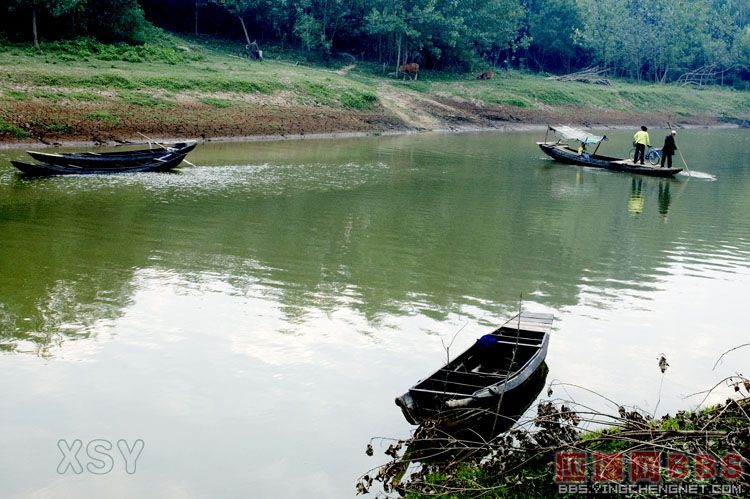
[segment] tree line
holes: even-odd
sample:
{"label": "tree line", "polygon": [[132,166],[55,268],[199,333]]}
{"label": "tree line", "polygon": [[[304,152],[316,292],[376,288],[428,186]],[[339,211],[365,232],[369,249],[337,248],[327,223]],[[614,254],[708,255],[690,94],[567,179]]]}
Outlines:
{"label": "tree line", "polygon": [[651,82],[683,81],[745,85],[750,81],[750,2],[744,0],[137,0],[1,0],[0,33],[11,40],[57,39],[88,35],[103,41],[142,42],[149,23],[174,31],[232,38],[248,44],[253,38],[262,44],[294,48],[325,58],[348,54],[359,60],[377,61],[388,67],[416,61],[424,68],[463,71],[489,67],[511,67],[560,73],[595,65],[606,68],[614,75]]}

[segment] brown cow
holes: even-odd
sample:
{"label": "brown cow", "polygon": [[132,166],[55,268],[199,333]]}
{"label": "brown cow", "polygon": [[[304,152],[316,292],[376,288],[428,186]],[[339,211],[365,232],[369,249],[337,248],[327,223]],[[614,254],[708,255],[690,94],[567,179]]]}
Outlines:
{"label": "brown cow", "polygon": [[410,63],[399,66],[398,71],[399,74],[410,75],[414,75],[413,79],[416,80],[418,79],[419,67],[419,63]]}
{"label": "brown cow", "polygon": [[491,70],[487,70],[477,76],[477,79],[486,80],[492,79],[494,76],[494,72]]}

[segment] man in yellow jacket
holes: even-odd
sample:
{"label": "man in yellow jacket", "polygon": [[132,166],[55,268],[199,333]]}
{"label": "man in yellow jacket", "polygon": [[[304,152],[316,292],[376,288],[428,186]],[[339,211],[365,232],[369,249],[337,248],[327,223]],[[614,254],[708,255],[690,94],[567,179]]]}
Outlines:
{"label": "man in yellow jacket", "polygon": [[643,165],[644,163],[646,146],[650,146],[650,141],[646,126],[641,126],[641,130],[635,133],[634,137],[634,141],[636,149],[633,161],[634,163],[638,163],[640,158],[640,164]]}

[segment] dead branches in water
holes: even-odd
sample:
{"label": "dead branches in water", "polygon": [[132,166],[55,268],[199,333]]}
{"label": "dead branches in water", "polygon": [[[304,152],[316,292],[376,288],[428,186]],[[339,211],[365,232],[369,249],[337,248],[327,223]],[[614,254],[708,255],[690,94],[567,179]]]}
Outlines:
{"label": "dead branches in water", "polygon": [[547,78],[553,80],[565,82],[577,82],[591,84],[606,85],[610,85],[610,81],[606,77],[608,69],[597,66],[592,66],[583,69],[576,72],[560,76],[554,76]]}

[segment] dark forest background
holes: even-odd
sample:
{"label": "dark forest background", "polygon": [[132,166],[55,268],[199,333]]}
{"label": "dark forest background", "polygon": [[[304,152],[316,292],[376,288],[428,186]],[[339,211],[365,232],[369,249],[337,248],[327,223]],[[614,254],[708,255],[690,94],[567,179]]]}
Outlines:
{"label": "dark forest background", "polygon": [[391,65],[416,61],[425,69],[463,71],[484,67],[517,68],[562,74],[591,66],[606,68],[612,75],[650,82],[690,81],[746,87],[750,79],[750,1],[744,0],[319,0],[0,0],[0,37],[14,43],[35,43],[82,37],[94,38],[103,42],[154,43],[153,26],[184,34],[232,39],[242,44],[255,39],[263,48],[274,47],[302,51],[322,59],[346,56]]}

